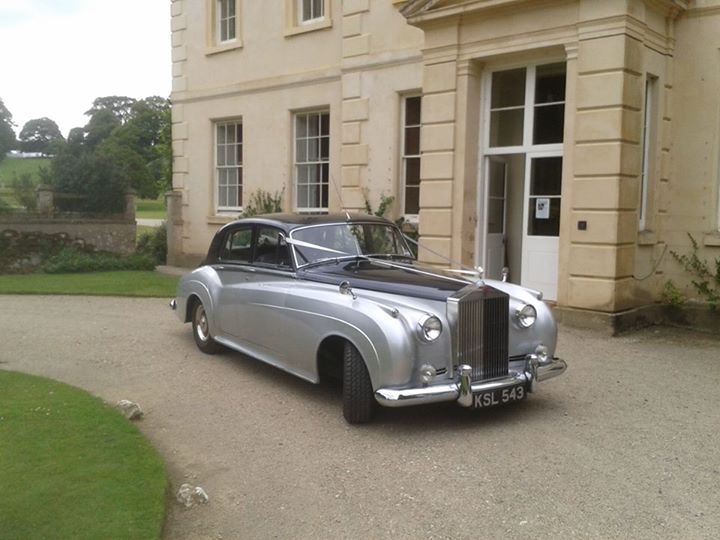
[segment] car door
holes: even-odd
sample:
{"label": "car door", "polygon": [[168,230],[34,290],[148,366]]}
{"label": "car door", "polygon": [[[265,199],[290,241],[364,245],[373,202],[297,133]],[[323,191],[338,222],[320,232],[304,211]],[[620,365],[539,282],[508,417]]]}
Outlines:
{"label": "car door", "polygon": [[246,319],[244,306],[247,302],[248,288],[252,285],[254,273],[252,265],[254,225],[250,224],[245,224],[229,230],[226,235],[218,257],[218,262],[213,265],[221,284],[217,300],[217,311],[216,322],[219,326],[222,334],[234,340],[244,340],[247,334],[246,329]]}
{"label": "car door", "polygon": [[255,235],[252,268],[252,275],[249,279],[246,291],[243,318],[246,341],[262,353],[271,356],[274,363],[285,366],[292,371],[292,365],[288,364],[290,356],[282,336],[284,327],[287,323],[288,312],[285,308],[285,298],[288,287],[292,286],[295,276],[291,263],[289,247],[285,244],[282,231],[276,227],[258,225]]}

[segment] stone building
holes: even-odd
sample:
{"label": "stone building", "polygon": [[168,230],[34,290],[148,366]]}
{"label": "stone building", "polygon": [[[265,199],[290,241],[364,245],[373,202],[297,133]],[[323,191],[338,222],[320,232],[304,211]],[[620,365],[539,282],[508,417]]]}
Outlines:
{"label": "stone building", "polygon": [[565,311],[614,314],[657,302],[668,278],[682,286],[689,278],[669,253],[689,251],[689,232],[699,242],[701,258],[720,258],[720,0],[176,0],[172,1],[174,178],[170,201],[170,257],[175,263],[188,264],[201,260],[214,230],[237,215],[255,191],[282,192],[285,211],[318,212],[364,208],[366,198],[376,208],[382,196],[396,197],[390,215],[418,223],[423,246],[419,258],[436,266],[448,264],[437,253],[467,264],[484,266],[489,277],[499,277],[502,267],[510,267],[510,280],[540,290]]}

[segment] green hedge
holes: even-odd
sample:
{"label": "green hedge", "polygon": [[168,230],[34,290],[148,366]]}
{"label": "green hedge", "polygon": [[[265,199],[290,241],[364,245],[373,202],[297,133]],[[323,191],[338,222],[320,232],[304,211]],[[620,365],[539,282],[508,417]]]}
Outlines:
{"label": "green hedge", "polygon": [[57,254],[50,257],[45,261],[41,268],[43,272],[52,274],[114,271],[139,270],[152,271],[155,267],[155,262],[152,257],[144,254],[138,254],[123,256],[107,253],[94,253],[90,254],[73,248],[65,248]]}

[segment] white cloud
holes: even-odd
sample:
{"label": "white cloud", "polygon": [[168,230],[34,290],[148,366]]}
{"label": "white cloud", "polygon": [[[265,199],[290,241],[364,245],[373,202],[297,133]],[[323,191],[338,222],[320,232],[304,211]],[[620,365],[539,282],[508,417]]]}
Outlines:
{"label": "white cloud", "polygon": [[150,95],[169,95],[171,83],[169,0],[125,0],[121,2],[63,0],[65,12],[60,15],[57,1],[52,12],[38,8],[49,5],[48,0],[1,0],[0,18],[6,13],[15,13],[14,22],[0,31],[0,48],[2,52],[3,76],[0,82],[0,96],[13,115],[19,131],[28,119],[47,116],[56,121],[65,135],[73,127],[85,125],[87,118],[83,114],[91,105],[94,98],[107,95],[126,95],[138,98]]}

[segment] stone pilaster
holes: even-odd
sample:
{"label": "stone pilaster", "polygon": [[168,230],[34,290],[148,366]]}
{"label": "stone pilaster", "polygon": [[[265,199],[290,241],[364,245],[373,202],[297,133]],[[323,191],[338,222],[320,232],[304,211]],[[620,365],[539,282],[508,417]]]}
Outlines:
{"label": "stone pilaster", "polygon": [[638,224],[637,212],[641,163],[643,80],[643,44],[635,36],[629,19],[622,25],[604,27],[594,19],[598,6],[592,2],[584,2],[580,12],[593,15],[593,19],[580,22],[575,97],[575,114],[572,185],[570,195],[569,221],[563,227],[570,232],[570,244],[567,253],[567,284],[563,286],[562,303],[571,307],[614,312],[632,307],[634,299],[634,261]]}
{"label": "stone pilaster", "polygon": [[[457,24],[452,24],[432,46],[444,49],[442,54],[426,56],[423,68],[423,89],[421,149],[421,171],[419,229],[421,244],[430,249],[420,249],[418,256],[422,262],[442,266],[449,266],[448,258],[459,259],[462,242],[460,236],[453,242],[453,231],[462,219],[462,212],[453,213],[453,206],[462,195],[463,176],[455,178],[456,166],[460,173],[464,168],[461,163],[456,163],[456,155],[462,160],[463,152],[456,152],[456,144],[463,146],[466,142],[464,126],[467,118],[463,118],[460,124],[456,123],[458,110],[462,110],[467,96],[467,66],[463,67],[461,79],[464,87],[458,93]],[[459,227],[457,233],[463,228]]]}
{"label": "stone pilaster", "polygon": [[[363,87],[363,75],[361,70],[343,69],[342,80],[342,109],[341,184],[342,204],[347,210],[363,210],[365,205],[365,189],[368,179],[369,147],[365,132],[370,112],[370,99]],[[342,51],[344,61],[370,54],[370,34],[366,32],[367,17],[370,7],[369,0],[351,0],[342,2],[342,32],[343,36]]]}
{"label": "stone pilaster", "polygon": [[[188,170],[189,166],[186,150],[189,129],[184,117],[184,104],[173,104],[171,113],[172,145],[173,158],[172,167],[172,191],[166,195],[169,219],[167,224],[168,234],[168,261],[172,264],[177,263],[182,253],[183,223],[183,205],[187,206],[188,196]],[[187,48],[185,42],[185,37],[187,26],[187,17],[185,13],[185,0],[172,0],[171,7],[172,83],[171,102],[174,96],[187,90],[186,62],[187,58]]]}

